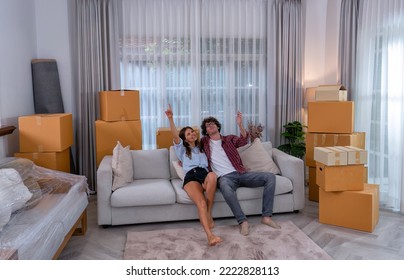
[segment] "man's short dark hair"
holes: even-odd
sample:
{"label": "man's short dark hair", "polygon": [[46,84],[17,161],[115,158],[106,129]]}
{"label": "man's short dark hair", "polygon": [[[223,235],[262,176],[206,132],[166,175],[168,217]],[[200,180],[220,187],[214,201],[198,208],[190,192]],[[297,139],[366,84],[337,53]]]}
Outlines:
{"label": "man's short dark hair", "polygon": [[202,135],[207,135],[206,127],[206,123],[211,123],[211,122],[216,124],[217,127],[219,132],[220,132],[221,128],[221,123],[214,117],[210,117],[212,116],[205,118],[202,122],[201,127],[202,131]]}

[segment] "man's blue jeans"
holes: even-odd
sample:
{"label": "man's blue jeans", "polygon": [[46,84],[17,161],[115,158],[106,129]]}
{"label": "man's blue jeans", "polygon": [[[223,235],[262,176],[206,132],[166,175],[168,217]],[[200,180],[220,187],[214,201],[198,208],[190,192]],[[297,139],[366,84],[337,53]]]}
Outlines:
{"label": "man's blue jeans", "polygon": [[260,187],[264,187],[263,195],[262,216],[272,216],[274,197],[276,181],[274,174],[267,172],[248,172],[241,174],[237,172],[233,172],[222,176],[218,180],[218,186],[225,200],[231,209],[236,219],[239,224],[240,224],[248,219],[242,210],[238,200],[236,192],[237,188],[241,187],[252,188]]}

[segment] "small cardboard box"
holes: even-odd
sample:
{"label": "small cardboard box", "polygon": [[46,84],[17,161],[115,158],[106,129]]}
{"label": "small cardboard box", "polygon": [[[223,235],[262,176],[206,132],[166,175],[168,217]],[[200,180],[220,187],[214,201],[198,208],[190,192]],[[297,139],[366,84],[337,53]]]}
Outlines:
{"label": "small cardboard box", "polygon": [[[172,133],[170,128],[165,127],[161,127],[156,129],[156,141],[157,149],[165,148],[169,149],[173,144],[173,138]],[[196,126],[192,126],[192,127],[195,131],[197,133],[198,141],[200,138],[200,131],[198,127]],[[182,129],[181,128],[177,128],[178,132]]]}
{"label": "small cardboard box", "polygon": [[379,220],[379,186],[372,184],[364,184],[364,189],[360,191],[327,192],[321,189],[319,191],[319,222],[363,231],[372,232],[376,226]]}
{"label": "small cardboard box", "polygon": [[364,165],[357,165],[335,166],[327,166],[322,163],[318,162],[316,164],[316,183],[319,187],[325,191],[329,192],[336,191],[346,191],[363,190],[364,182]]}
{"label": "small cardboard box", "polygon": [[322,163],[328,166],[334,166],[347,165],[347,152],[336,147],[315,147],[314,150],[314,161]]}
{"label": "small cardboard box", "polygon": [[70,174],[70,148],[68,148],[61,152],[53,152],[31,153],[15,153],[14,155],[15,157],[24,158],[28,159],[32,161],[37,165],[54,170],[62,171]]}
{"label": "small cardboard box", "polygon": [[365,148],[365,136],[366,136],[365,132],[355,132],[348,134],[342,134],[320,133],[306,133],[306,151],[305,160],[307,166],[315,167],[316,166],[314,158],[314,147],[340,146],[352,146],[363,149]]}
{"label": "small cardboard box", "polygon": [[135,90],[114,90],[112,91],[103,91],[99,92],[100,110],[100,120],[109,121],[125,121],[140,120],[140,100],[139,91]]}
{"label": "small cardboard box", "polygon": [[65,113],[63,114],[38,114],[27,116],[22,116],[18,118],[19,128],[19,152],[28,152],[32,153],[39,152],[61,152],[70,147],[73,143],[73,134],[72,113]]}
{"label": "small cardboard box", "polygon": [[140,120],[134,121],[126,121],[108,122],[100,120],[95,121],[96,139],[96,163],[98,167],[104,156],[108,155],[112,155],[113,150],[119,140],[123,147],[129,145],[131,150],[142,150],[142,133],[141,122]]}
{"label": "small cardboard box", "polygon": [[318,101],[347,101],[348,94],[346,88],[342,85],[321,85],[317,87],[315,95],[315,100]]}
{"label": "small cardboard box", "polygon": [[353,133],[354,129],[354,101],[313,101],[308,103],[308,132],[313,133]]}
{"label": "small cardboard box", "polygon": [[347,155],[347,163],[348,165],[353,164],[367,164],[367,155],[368,155],[366,150],[351,146],[336,146],[335,148],[346,151]]}
{"label": "small cardboard box", "polygon": [[319,200],[319,187],[316,183],[316,168],[314,167],[309,167],[309,194],[308,196],[310,201],[318,202]]}

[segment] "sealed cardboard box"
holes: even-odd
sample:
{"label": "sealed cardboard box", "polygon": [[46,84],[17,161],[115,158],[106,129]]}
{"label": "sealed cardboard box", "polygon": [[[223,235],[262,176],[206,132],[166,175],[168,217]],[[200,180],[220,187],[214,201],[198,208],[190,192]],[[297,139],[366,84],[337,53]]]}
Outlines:
{"label": "sealed cardboard box", "polygon": [[313,201],[318,202],[319,200],[319,187],[316,183],[316,168],[314,167],[309,167],[309,196],[308,196],[310,201]]}
{"label": "sealed cardboard box", "polygon": [[134,121],[126,121],[108,122],[100,120],[95,121],[96,137],[96,160],[97,168],[105,155],[112,155],[113,148],[117,145],[117,141],[121,141],[120,142],[124,148],[129,145],[131,150],[142,150],[142,133],[141,122],[140,120]]}
{"label": "sealed cardboard box", "polygon": [[315,167],[314,152],[314,147],[340,146],[352,146],[363,149],[365,148],[365,136],[366,136],[365,132],[354,132],[349,134],[343,134],[321,133],[306,133],[305,137],[306,139],[306,148],[305,161],[307,166]]}
{"label": "sealed cardboard box", "polygon": [[31,153],[15,153],[14,155],[15,157],[24,158],[28,159],[34,162],[36,165],[51,169],[65,172],[70,173],[70,148],[68,148],[61,152],[53,152]]}
{"label": "sealed cardboard box", "polygon": [[357,165],[335,166],[328,166],[318,162],[316,164],[316,183],[319,187],[325,191],[330,192],[334,191],[363,190],[364,182],[364,165]]}
{"label": "sealed cardboard box", "polygon": [[318,101],[347,101],[348,94],[346,88],[342,85],[321,85],[317,87],[315,95],[315,100]]}
{"label": "sealed cardboard box", "polygon": [[114,90],[112,91],[103,91],[99,92],[100,108],[100,119],[106,121],[125,121],[140,120],[140,100],[139,91],[135,90]]}
{"label": "sealed cardboard box", "polygon": [[343,150],[341,150],[335,147],[315,147],[314,150],[314,161],[322,163],[328,166],[334,166],[347,165],[347,152]]}
{"label": "sealed cardboard box", "polygon": [[354,129],[354,102],[350,101],[313,101],[308,103],[308,132],[315,133],[353,133]]}
{"label": "sealed cardboard box", "polygon": [[[173,139],[171,129],[166,127],[160,127],[162,128],[158,128],[156,132],[156,141],[157,149],[165,148],[169,149],[172,145],[173,147]],[[197,133],[198,141],[200,138],[200,131],[198,127],[196,126],[192,126],[192,127],[195,131]],[[182,128],[178,128],[178,131],[182,130],[180,129]]]}
{"label": "sealed cardboard box", "polygon": [[65,113],[63,114],[38,114],[27,116],[22,116],[18,118],[19,128],[19,136],[20,152],[60,152],[65,150],[73,144],[73,134],[72,113]]}
{"label": "sealed cardboard box", "polygon": [[319,222],[363,231],[372,232],[376,226],[379,220],[379,186],[372,184],[364,184],[364,189],[360,191],[327,192],[321,189],[319,191]]}
{"label": "sealed cardboard box", "polygon": [[343,150],[347,152],[347,164],[367,164],[367,152],[365,149],[361,149],[356,147],[350,146],[336,146],[337,149]]}

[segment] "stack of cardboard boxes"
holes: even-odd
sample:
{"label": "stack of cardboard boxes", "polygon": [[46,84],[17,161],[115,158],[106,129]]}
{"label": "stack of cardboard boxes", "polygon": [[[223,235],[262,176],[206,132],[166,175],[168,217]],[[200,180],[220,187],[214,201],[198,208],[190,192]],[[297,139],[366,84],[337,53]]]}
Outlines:
{"label": "stack of cardboard boxes", "polygon": [[[308,102],[308,126],[306,135],[306,151],[305,162],[308,167],[309,175],[308,186],[309,184],[309,200],[319,202],[319,188],[316,182],[316,163],[314,159],[314,147],[341,146],[352,146],[365,149],[365,132],[354,132],[354,103],[351,101],[346,101],[347,91],[340,85],[333,86],[321,86],[317,87],[314,101]],[[367,169],[365,169],[365,182],[367,177]]]}
{"label": "stack of cardboard boxes", "polygon": [[39,166],[55,170],[66,172],[70,173],[70,148],[73,143],[73,132],[72,113],[62,113],[60,114],[37,114],[26,116],[22,116],[18,118],[19,128],[19,152],[14,154],[17,157],[30,159]]}
{"label": "stack of cardboard boxes", "polygon": [[129,145],[131,150],[142,150],[142,132],[140,116],[140,100],[139,91],[135,90],[114,90],[112,91],[103,91],[99,92],[100,108],[100,119],[95,121],[96,139],[96,162],[97,168],[105,155],[112,155],[112,152],[118,141],[125,147],[125,146]]}
{"label": "stack of cardboard boxes", "polygon": [[319,201],[319,221],[323,223],[372,232],[378,221],[379,214],[379,192],[378,185],[367,184],[367,169],[365,165],[367,160],[367,153],[365,149],[365,133],[354,132],[354,102],[346,100],[346,90],[338,86],[332,88],[328,87],[322,91],[320,86],[317,90],[315,101],[308,102],[308,132],[306,136],[306,163],[309,167],[309,199]]}
{"label": "stack of cardboard boxes", "polygon": [[369,184],[364,182],[365,165],[367,162],[367,151],[365,150],[350,146],[345,147],[337,146],[331,147],[316,147],[314,151],[314,159],[316,162],[316,182],[319,187],[319,222],[334,225],[365,231],[372,232],[378,222],[379,216],[379,185]]}

